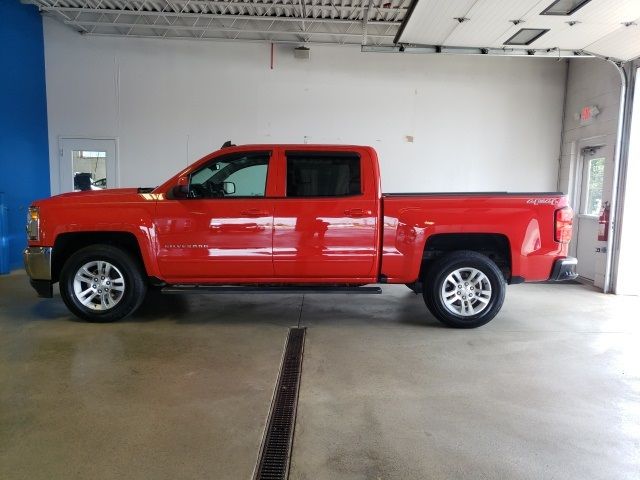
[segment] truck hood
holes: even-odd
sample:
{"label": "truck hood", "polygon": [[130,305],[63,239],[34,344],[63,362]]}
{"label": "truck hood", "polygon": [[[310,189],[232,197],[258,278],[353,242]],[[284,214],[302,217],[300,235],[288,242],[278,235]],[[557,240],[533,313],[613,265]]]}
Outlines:
{"label": "truck hood", "polygon": [[143,188],[118,188],[116,189],[93,190],[65,193],[53,196],[47,199],[39,200],[33,203],[35,206],[73,203],[74,204],[91,204],[98,203],[102,204],[109,203],[137,202],[146,201],[155,201],[158,195],[151,195],[148,193],[149,189]]}

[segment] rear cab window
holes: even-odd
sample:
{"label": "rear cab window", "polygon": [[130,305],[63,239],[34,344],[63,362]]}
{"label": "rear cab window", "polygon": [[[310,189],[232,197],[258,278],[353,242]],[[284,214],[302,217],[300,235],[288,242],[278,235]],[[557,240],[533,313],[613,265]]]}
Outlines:
{"label": "rear cab window", "polygon": [[360,195],[362,191],[361,168],[360,155],[350,152],[286,152],[287,173],[286,178],[286,196],[290,198],[313,197],[340,197]]}

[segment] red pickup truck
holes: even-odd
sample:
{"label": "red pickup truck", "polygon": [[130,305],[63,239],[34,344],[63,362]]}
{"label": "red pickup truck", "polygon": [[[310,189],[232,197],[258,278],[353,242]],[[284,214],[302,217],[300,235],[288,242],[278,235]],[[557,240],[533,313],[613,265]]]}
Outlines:
{"label": "red pickup truck", "polygon": [[115,321],[136,311],[150,287],[167,292],[249,292],[380,293],[381,289],[370,284],[401,283],[421,294],[433,315],[449,326],[467,328],[485,324],[497,314],[503,304],[506,283],[575,279],[576,260],[566,256],[574,217],[565,197],[557,193],[382,193],[377,153],[369,146],[302,145],[231,145],[202,158],[155,189],[129,188],[68,193],[32,203],[27,217],[28,247],[24,253],[25,266],[34,288],[41,296],[52,297],[52,285],[59,281],[61,297],[73,314],[90,321]]}

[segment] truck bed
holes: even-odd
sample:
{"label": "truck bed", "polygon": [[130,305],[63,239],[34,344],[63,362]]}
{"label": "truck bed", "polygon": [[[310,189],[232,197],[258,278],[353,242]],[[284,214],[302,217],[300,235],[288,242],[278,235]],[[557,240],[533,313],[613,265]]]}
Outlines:
{"label": "truck bed", "polygon": [[416,270],[428,253],[430,242],[439,242],[440,247],[447,244],[447,236],[456,236],[456,243],[462,234],[474,239],[491,238],[508,245],[510,259],[506,259],[512,282],[546,280],[550,277],[555,258],[566,256],[566,245],[554,241],[554,221],[555,211],[568,205],[566,198],[561,192],[429,192],[425,193],[387,193],[382,195],[382,212],[383,236],[381,273],[392,283],[405,283],[419,278],[420,272]]}

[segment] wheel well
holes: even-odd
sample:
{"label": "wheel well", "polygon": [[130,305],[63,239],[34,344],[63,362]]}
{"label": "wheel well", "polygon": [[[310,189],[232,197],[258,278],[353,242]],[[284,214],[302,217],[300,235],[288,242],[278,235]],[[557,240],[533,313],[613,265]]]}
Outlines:
{"label": "wheel well", "polygon": [[108,244],[122,249],[130,254],[139,261],[144,271],[144,265],[139,245],[135,236],[128,232],[77,232],[60,234],[56,239],[54,245],[52,263],[52,281],[58,281],[60,272],[67,259],[73,254],[80,249],[91,245],[100,244]]}
{"label": "wheel well", "polygon": [[419,279],[422,279],[426,270],[432,261],[444,254],[449,252],[461,250],[468,250],[477,252],[487,256],[494,261],[503,274],[506,281],[510,281],[511,277],[511,257],[509,241],[507,237],[501,234],[484,234],[467,233],[463,234],[436,234],[429,237],[425,245]]}

